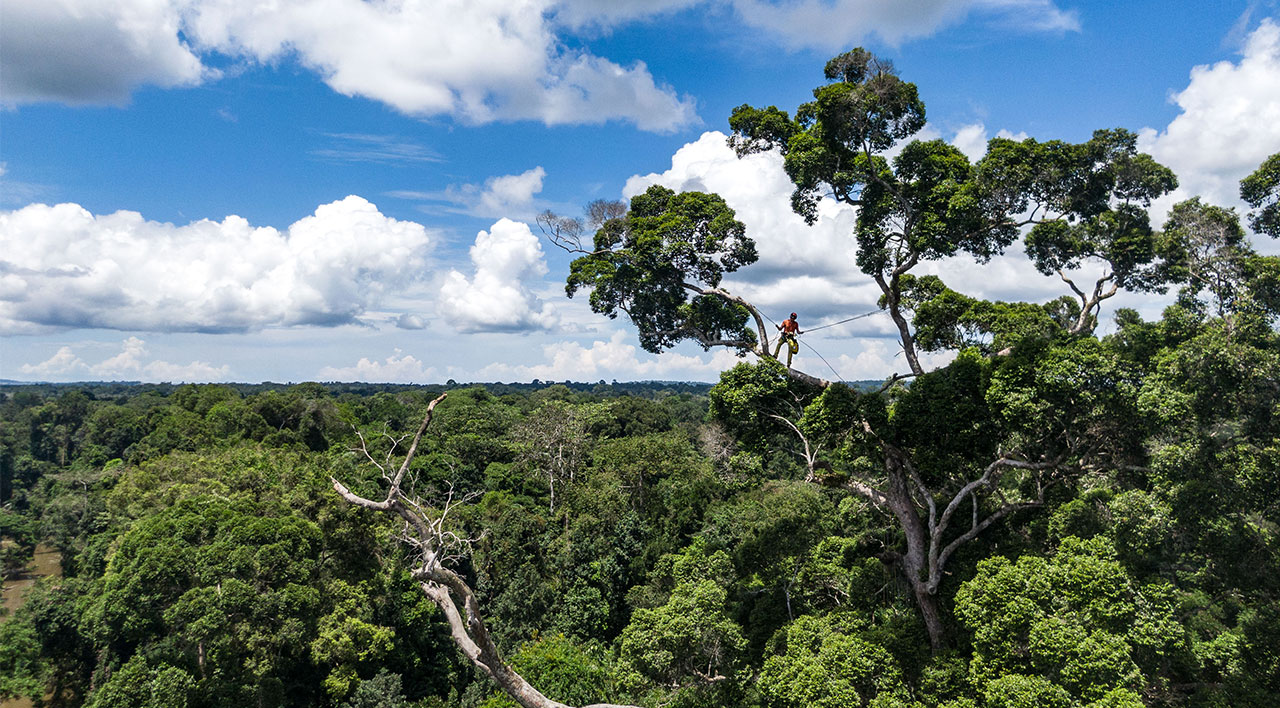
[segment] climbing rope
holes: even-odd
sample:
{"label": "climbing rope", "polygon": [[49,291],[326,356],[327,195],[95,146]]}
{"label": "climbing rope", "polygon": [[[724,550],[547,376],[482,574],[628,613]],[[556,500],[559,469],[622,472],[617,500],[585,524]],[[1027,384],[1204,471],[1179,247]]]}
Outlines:
{"label": "climbing rope", "polygon": [[806,346],[826,364],[836,377],[836,381],[844,381],[845,379],[813,346],[802,340],[799,341]]}
{"label": "climbing rope", "polygon": [[807,333],[823,329],[863,318],[879,313],[882,310],[879,309],[871,311],[835,322],[810,328],[803,330]]}

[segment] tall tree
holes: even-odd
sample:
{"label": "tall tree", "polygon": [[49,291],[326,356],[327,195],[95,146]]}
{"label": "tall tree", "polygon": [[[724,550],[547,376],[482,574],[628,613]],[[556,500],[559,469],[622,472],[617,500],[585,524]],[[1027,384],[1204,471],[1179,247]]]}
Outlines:
{"label": "tall tree", "polygon": [[[994,139],[986,156],[973,165],[960,150],[940,140],[912,141],[891,158],[892,149],[925,125],[925,109],[914,84],[900,80],[891,64],[860,48],[831,59],[825,67],[826,84],[813,90],[814,100],[800,106],[793,117],[776,107],[738,106],[730,116],[730,145],[741,155],[775,149],[783,153],[786,172],[796,186],[791,199],[794,211],[813,224],[823,196],[859,208],[854,235],[858,245],[857,266],[874,280],[882,293],[881,303],[895,323],[907,363],[915,376],[924,373],[904,299],[905,278],[919,263],[965,253],[982,262],[1003,251],[1029,224],[1028,251],[1041,272],[1059,273],[1082,302],[1072,333],[1092,331],[1099,304],[1121,287],[1158,288],[1162,283],[1149,266],[1154,258],[1153,234],[1142,208],[1177,185],[1172,172],[1136,150],[1136,136],[1124,130],[1099,131],[1085,144]],[[1092,257],[1110,265],[1089,293],[1080,288],[1063,273]]]}
{"label": "tall tree", "polygon": [[[642,347],[655,353],[691,339],[705,348],[722,345],[763,355],[768,349],[768,339],[761,314],[749,302],[720,288],[723,276],[758,260],[754,242],[745,235],[745,228],[720,196],[695,192],[677,193],[660,186],[654,186],[632,198],[626,214],[609,217],[595,233],[592,251],[569,248],[583,255],[573,261],[565,290],[570,297],[583,289],[589,289],[592,310],[613,318],[623,311],[636,325]],[[754,332],[747,324],[754,319]]]}

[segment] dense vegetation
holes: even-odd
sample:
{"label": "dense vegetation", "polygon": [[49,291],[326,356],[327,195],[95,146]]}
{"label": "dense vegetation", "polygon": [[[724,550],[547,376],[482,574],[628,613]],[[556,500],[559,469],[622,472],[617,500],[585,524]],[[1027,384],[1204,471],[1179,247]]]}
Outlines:
{"label": "dense vegetation", "polygon": [[[1144,465],[1081,470],[1050,489],[1040,507],[1009,515],[958,551],[938,592],[948,643],[934,654],[911,589],[889,557],[903,542],[899,524],[843,487],[840,470],[867,464],[862,441],[831,439],[831,465],[811,471],[786,425],[749,412],[793,405],[796,385],[775,365],[742,365],[707,395],[652,390],[647,397],[553,387],[496,396],[480,388],[455,390],[441,405],[411,472],[413,486],[427,499],[453,489],[458,529],[475,540],[456,566],[476,588],[497,641],[518,670],[550,697],[575,704],[609,699],[643,704],[808,706],[889,705],[1272,705],[1280,691],[1278,497],[1276,426],[1277,341],[1268,327],[1247,330],[1175,306],[1157,323],[1126,315],[1114,336],[1040,346],[1041,371],[1064,397],[1078,397],[1083,426],[1105,426],[1105,416],[1122,416],[1124,440],[1146,457]],[[375,489],[379,475],[352,450],[359,438],[404,437],[435,390],[413,389],[357,395],[308,384],[246,395],[217,384],[171,389],[6,388],[2,414],[6,534],[27,548],[46,537],[63,552],[66,579],[41,586],[1,628],[0,686],[8,695],[52,691],[56,705],[130,706],[305,705],[511,705],[455,651],[438,611],[408,577],[412,556],[396,539],[400,525],[342,502],[329,485],[329,474]],[[1019,360],[964,355],[952,366],[885,394],[816,395],[826,410],[877,401],[918,455],[927,445],[930,478],[983,453],[999,429],[1044,415],[1046,401],[1025,397]],[[557,479],[553,509],[547,448],[566,450],[574,469]],[[811,403],[800,425],[821,425]],[[1002,409],[1021,400],[1011,424]]]}
{"label": "dense vegetation", "polygon": [[[612,385],[440,388],[354,386],[4,387],[0,418],[0,521],[6,570],[20,566],[40,539],[62,552],[64,579],[42,584],[0,629],[0,694],[40,696],[59,706],[534,706],[612,702],[649,706],[1076,708],[1277,705],[1280,688],[1280,259],[1255,253],[1235,211],[1188,199],[1155,229],[1146,208],[1177,183],[1125,130],[1101,130],[1084,143],[995,140],[976,164],[943,141],[900,143],[924,125],[924,103],[886,64],[858,49],[827,64],[827,83],[794,113],[741,106],[730,120],[740,154],[777,148],[796,187],[793,206],[808,218],[823,194],[858,207],[856,267],[878,284],[910,369],[880,385],[851,386],[787,368],[773,358],[762,311],[724,287],[722,276],[758,259],[752,239],[719,196],[652,188],[625,205],[593,204],[594,242],[582,245],[583,223],[548,213],[540,221],[558,244],[577,252],[567,284],[605,315],[625,314],[651,352],[686,341],[756,353],[711,386]],[[1059,276],[1072,294],[1047,303],[982,301],[912,271],[922,262],[962,253],[986,260],[1020,239],[1038,270]],[[1241,184],[1254,232],[1279,236],[1280,155]],[[1177,293],[1157,321],[1120,309],[1102,329],[1104,302],[1121,289]],[[920,351],[953,351],[951,364],[928,371]],[[1102,268],[1092,285],[1075,271],[1085,261]]]}

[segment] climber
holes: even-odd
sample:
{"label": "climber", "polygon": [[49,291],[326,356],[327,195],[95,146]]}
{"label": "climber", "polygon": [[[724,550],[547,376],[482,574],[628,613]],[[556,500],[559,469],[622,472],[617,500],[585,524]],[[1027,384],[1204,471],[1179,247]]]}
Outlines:
{"label": "climber", "polygon": [[788,354],[787,367],[790,368],[793,355],[799,351],[799,344],[796,336],[804,332],[798,328],[797,313],[791,312],[790,317],[775,327],[781,332],[773,357],[777,359],[784,341],[788,344]]}

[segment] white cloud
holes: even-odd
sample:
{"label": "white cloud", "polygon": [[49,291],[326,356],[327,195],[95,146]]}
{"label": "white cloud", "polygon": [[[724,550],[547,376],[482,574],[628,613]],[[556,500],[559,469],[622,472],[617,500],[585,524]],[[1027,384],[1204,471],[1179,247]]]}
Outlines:
{"label": "white cloud", "polygon": [[697,357],[671,352],[655,356],[644,353],[637,346],[626,343],[624,332],[614,331],[608,340],[594,340],[588,348],[577,342],[565,341],[543,346],[544,363],[527,365],[492,364],[474,373],[476,380],[527,381],[534,379],[549,381],[569,380],[584,381],[615,378],[625,380],[651,379],[662,380],[716,380],[720,373],[741,361],[732,352],[721,349]]}
{"label": "white cloud", "polygon": [[[989,140],[987,129],[983,123],[977,123],[962,126],[950,142],[968,157],[971,162],[976,162],[986,154]],[[1014,133],[1004,128],[997,132],[996,137],[1022,141],[1030,137],[1025,131]]]}
{"label": "white cloud", "polygon": [[22,373],[38,377],[45,377],[62,375],[80,369],[87,369],[85,365],[73,352],[69,346],[62,346],[53,356],[46,360],[37,364],[24,364],[19,367]]}
{"label": "white cloud", "polygon": [[563,0],[555,4],[556,20],[572,27],[590,26],[600,28],[606,28],[629,21],[675,11],[702,4],[706,0]]}
{"label": "white cloud", "polygon": [[8,0],[0,30],[0,94],[8,105],[50,100],[71,103],[124,103],[135,89],[145,85],[166,87],[194,85],[221,75],[205,63],[214,56],[259,63],[294,61],[317,73],[335,92],[377,100],[413,117],[447,115],[475,124],[499,120],[538,120],[550,125],[627,121],[646,131],[670,132],[697,123],[693,99],[657,81],[642,61],[625,67],[566,40],[586,27],[606,31],[618,25],[694,7],[717,17],[726,7],[745,25],[792,48],[844,49],[874,35],[892,44],[928,35],[973,15],[1024,31],[1070,31],[1080,28],[1075,12],[1061,10],[1053,0],[619,0],[459,0],[376,2],[361,0],[281,0],[265,3],[236,0]]}
{"label": "white cloud", "polygon": [[362,357],[353,367],[325,367],[319,371],[318,379],[328,381],[357,381],[379,383],[428,383],[437,381],[439,377],[435,368],[426,366],[412,355],[403,353],[399,349],[382,361],[375,361]]}
{"label": "white cloud", "polygon": [[39,328],[98,328],[146,331],[230,332],[293,325],[336,325],[357,322],[364,312],[388,296],[412,288],[424,277],[425,257],[431,238],[423,226],[386,217],[370,202],[353,195],[323,206],[282,232],[270,227],[254,227],[241,217],[229,216],[220,222],[202,220],[183,226],[145,220],[139,213],[123,211],[97,217],[76,204],[33,205],[0,214],[0,332],[13,333]]}
{"label": "white cloud", "polygon": [[522,331],[553,328],[559,321],[552,306],[541,301],[529,288],[526,281],[540,278],[548,272],[539,239],[533,235],[527,224],[503,218],[493,224],[490,230],[479,232],[469,253],[475,270],[471,279],[455,269],[449,273],[440,291],[440,306],[447,314],[454,328],[462,332],[505,331]]}
{"label": "white cloud", "polygon": [[629,198],[656,184],[678,191],[701,191],[719,193],[747,227],[748,234],[757,242],[760,260],[733,277],[753,282],[771,281],[783,274],[827,275],[845,272],[854,255],[854,244],[850,235],[854,224],[855,210],[825,198],[819,206],[817,223],[811,228],[791,210],[789,199],[794,187],[782,167],[782,156],[775,151],[755,154],[739,159],[726,143],[726,135],[710,130],[694,142],[685,145],[673,155],[671,168],[663,172],[630,177],[622,193]]}
{"label": "white cloud", "polygon": [[75,354],[70,346],[62,346],[51,358],[36,364],[25,364],[19,367],[22,373],[33,377],[50,380],[72,380],[78,377],[87,377],[97,380],[138,380],[148,382],[205,382],[230,380],[230,366],[215,366],[203,361],[193,361],[187,364],[176,364],[157,359],[147,359],[148,352],[144,341],[132,336],[122,342],[119,353],[95,364],[89,364]]}
{"label": "white cloud", "polygon": [[415,314],[405,313],[396,318],[395,322],[396,328],[407,330],[418,330],[425,329],[426,325],[426,321],[420,316]]}
{"label": "white cloud", "polygon": [[481,185],[473,184],[451,185],[444,190],[435,192],[403,191],[390,192],[389,196],[428,203],[422,210],[431,212],[434,208],[429,203],[443,203],[449,205],[442,210],[475,216],[493,218],[532,219],[538,210],[535,195],[541,192],[546,173],[543,167],[537,166],[519,174],[490,177]]}
{"label": "white cloud", "polygon": [[628,68],[582,50],[568,48],[549,23],[550,1],[468,0],[369,2],[362,0],[283,0],[266,4],[237,0],[13,0],[6,4],[0,39],[4,99],[12,104],[49,99],[73,103],[123,102],[139,85],[189,85],[215,74],[201,62],[211,52],[261,63],[294,60],[314,71],[336,92],[378,100],[404,113],[417,116],[449,115],[474,124],[499,120],[539,120],[549,125],[629,121],[646,130],[671,131],[696,121],[692,101],[657,83],[642,62]]}
{"label": "white cloud", "polygon": [[983,15],[994,18],[1001,24],[1023,31],[1075,31],[1081,29],[1076,11],[1064,11],[1050,0],[915,0],[909,3],[898,0],[732,0],[737,11],[748,25],[776,34],[783,43],[794,48],[817,48],[827,50],[841,50],[875,35],[893,46],[910,39],[931,35],[946,26],[956,24],[971,15]]}
{"label": "white cloud", "polygon": [[1238,63],[1227,61],[1192,68],[1188,86],[1171,98],[1182,111],[1163,130],[1143,129],[1140,139],[1140,148],[1175,171],[1181,184],[1175,193],[1159,201],[1152,210],[1155,218],[1163,220],[1172,204],[1198,194],[1215,203],[1239,206],[1238,181],[1253,171],[1268,156],[1280,151],[1280,25],[1267,18],[1248,37]]}
{"label": "white cloud", "polygon": [[[895,374],[909,373],[910,369],[901,354],[901,349],[896,340],[882,339],[865,340],[859,351],[855,355],[841,354],[830,361],[829,367],[811,357],[806,363],[800,359],[807,353],[804,349],[797,356],[797,366],[804,362],[806,371],[824,376],[834,369],[838,378],[851,381],[860,380],[884,380]],[[955,352],[919,353],[922,366],[928,371],[945,365],[955,357]]]}
{"label": "white cloud", "polygon": [[204,66],[178,34],[181,21],[178,3],[149,0],[6,0],[0,25],[0,101],[7,105],[45,101],[60,101],[75,104],[125,102],[133,88],[145,83],[165,87],[192,85],[217,74]]}

